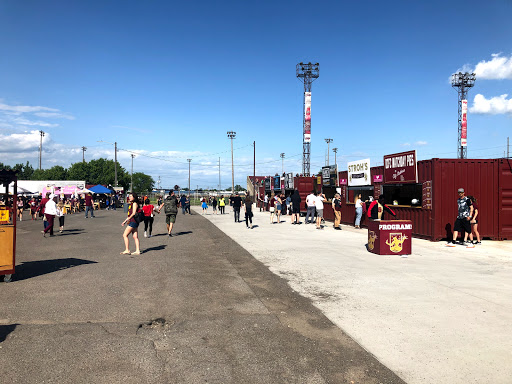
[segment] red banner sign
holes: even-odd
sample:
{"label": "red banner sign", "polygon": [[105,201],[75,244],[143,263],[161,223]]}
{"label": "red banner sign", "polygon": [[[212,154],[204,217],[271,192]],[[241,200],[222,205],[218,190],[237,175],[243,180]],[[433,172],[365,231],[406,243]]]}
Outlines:
{"label": "red banner sign", "polygon": [[418,183],[417,174],[416,151],[409,151],[400,153],[384,156],[384,184]]}
{"label": "red banner sign", "polygon": [[467,100],[462,100],[461,111],[461,146],[467,146]]}

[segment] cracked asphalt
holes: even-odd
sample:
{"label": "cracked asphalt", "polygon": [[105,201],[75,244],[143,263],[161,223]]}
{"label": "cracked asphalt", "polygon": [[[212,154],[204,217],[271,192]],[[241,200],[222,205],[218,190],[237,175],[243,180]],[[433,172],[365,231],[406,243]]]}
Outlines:
{"label": "cracked asphalt", "polygon": [[12,283],[0,283],[0,378],[3,383],[308,383],[390,384],[404,382],[332,323],[307,299],[294,292],[284,279],[275,275],[211,223],[199,215],[179,215],[172,239],[165,236],[164,215],[156,215],[152,239],[144,239],[140,229],[142,255],[119,255],[123,249],[121,224],[124,212],[95,211],[97,218],[85,219],[81,214],[67,215],[65,232],[52,238],[42,238],[42,221],[19,222],[17,236],[17,272]]}

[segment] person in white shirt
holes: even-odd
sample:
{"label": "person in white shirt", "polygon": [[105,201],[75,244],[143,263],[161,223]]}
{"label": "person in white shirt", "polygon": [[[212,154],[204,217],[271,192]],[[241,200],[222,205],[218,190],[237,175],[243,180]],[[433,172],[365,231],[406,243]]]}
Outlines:
{"label": "person in white shirt", "polygon": [[[316,200],[315,191],[312,191],[306,198],[307,212],[305,222],[306,224],[313,223],[316,209]],[[308,218],[311,217],[311,220]]]}
{"label": "person in white shirt", "polygon": [[51,194],[48,201],[46,202],[45,207],[45,216],[47,220],[48,225],[43,232],[42,230],[43,236],[44,238],[46,234],[49,230],[50,232],[50,237],[54,235],[53,231],[54,223],[54,219],[57,214],[57,208],[56,201],[58,197],[57,195]]}
{"label": "person in white shirt", "polygon": [[268,209],[268,205],[269,199],[267,194],[265,194],[264,197],[264,210],[267,211]]}
{"label": "person in white shirt", "polygon": [[317,196],[315,198],[315,203],[317,216],[316,223],[316,229],[324,229],[321,225],[321,221],[323,217],[323,202],[326,201],[325,196],[325,195],[319,192],[317,192]]}

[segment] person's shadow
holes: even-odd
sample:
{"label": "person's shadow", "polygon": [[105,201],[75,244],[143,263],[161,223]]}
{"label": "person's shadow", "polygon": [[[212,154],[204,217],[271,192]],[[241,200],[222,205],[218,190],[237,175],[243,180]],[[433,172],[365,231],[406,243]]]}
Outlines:
{"label": "person's shadow", "polygon": [[92,264],[98,262],[88,260],[73,258],[66,258],[62,259],[55,259],[25,262],[15,267],[15,274],[13,274],[13,281],[20,281],[58,271],[86,264]]}
{"label": "person's shadow", "polygon": [[452,227],[450,223],[449,223],[445,225],[446,235],[446,240],[448,241],[452,240],[453,236]]}
{"label": "person's shadow", "polygon": [[6,340],[7,336],[12,332],[13,332],[18,324],[11,324],[7,325],[0,325],[0,343]]}
{"label": "person's shadow", "polygon": [[158,245],[160,246],[156,246],[144,249],[144,253],[151,251],[165,250],[164,249],[168,246],[166,245]]}

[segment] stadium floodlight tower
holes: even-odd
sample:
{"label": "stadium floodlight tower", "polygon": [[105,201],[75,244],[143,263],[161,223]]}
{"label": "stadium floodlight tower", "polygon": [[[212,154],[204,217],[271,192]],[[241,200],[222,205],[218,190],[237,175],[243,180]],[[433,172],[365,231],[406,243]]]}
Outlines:
{"label": "stadium floodlight tower", "polygon": [[304,93],[303,116],[303,151],[302,174],[305,176],[310,176],[310,164],[311,142],[311,83],[319,77],[319,63],[305,63],[301,62],[296,65],[296,77],[304,83]]}
{"label": "stadium floodlight tower", "polygon": [[469,88],[473,87],[476,79],[475,73],[459,72],[452,75],[451,81],[452,87],[457,89],[458,95],[458,158],[462,159],[467,158],[467,95]]}

